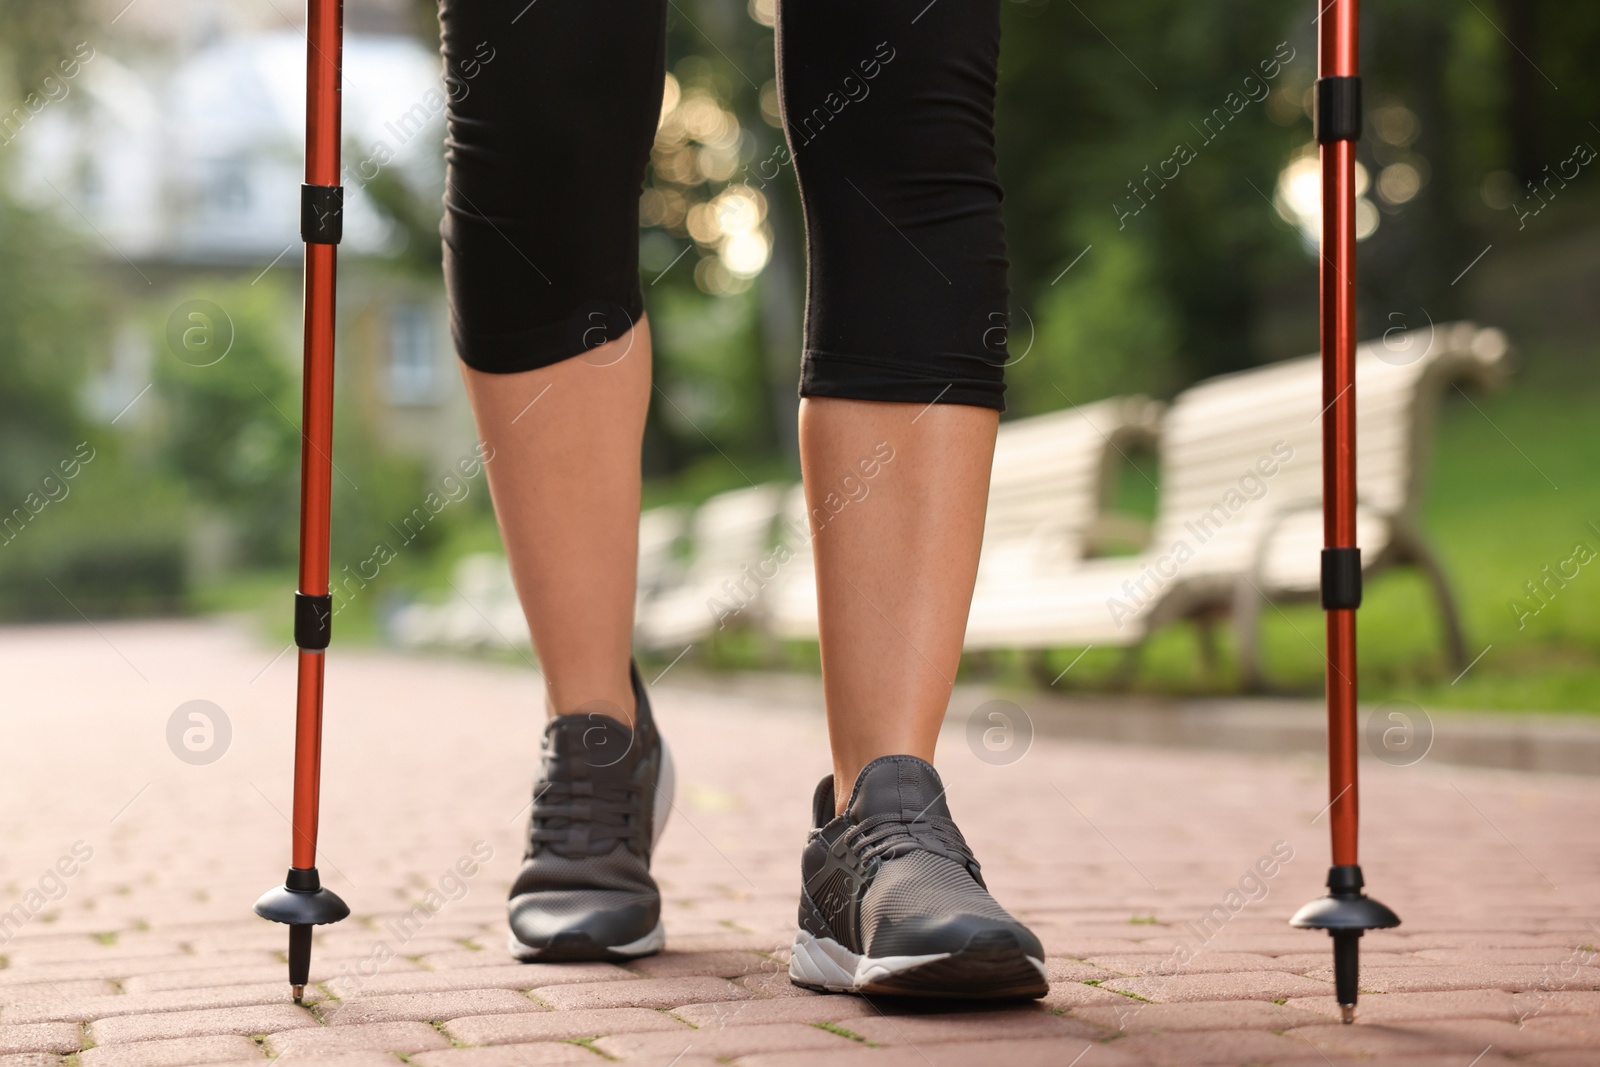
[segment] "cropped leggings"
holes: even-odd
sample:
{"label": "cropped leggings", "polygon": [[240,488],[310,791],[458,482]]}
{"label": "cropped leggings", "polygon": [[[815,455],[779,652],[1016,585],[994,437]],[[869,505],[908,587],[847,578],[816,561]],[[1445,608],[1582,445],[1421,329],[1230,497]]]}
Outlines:
{"label": "cropped leggings", "polygon": [[[996,175],[993,114],[999,43],[999,0],[779,0],[776,36],[780,109],[804,212],[808,274],[800,395],[928,404],[951,403],[1003,409],[1008,287],[1000,186]],[[639,200],[663,101],[667,0],[441,0],[442,42],[449,86],[443,262],[459,358],[481,372],[512,373],[551,365],[625,334],[645,311],[639,269]]]}

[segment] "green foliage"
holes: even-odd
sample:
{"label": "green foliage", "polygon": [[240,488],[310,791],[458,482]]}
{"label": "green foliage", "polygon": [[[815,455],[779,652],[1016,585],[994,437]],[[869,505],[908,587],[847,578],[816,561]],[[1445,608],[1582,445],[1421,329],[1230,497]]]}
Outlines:
{"label": "green foliage", "polygon": [[751,292],[713,298],[680,288],[657,294],[652,305],[653,334],[662,356],[657,361],[661,386],[656,408],[661,427],[690,444],[690,454],[706,452],[714,444],[735,456],[753,457],[770,450],[763,372],[757,326],[759,307]]}
{"label": "green foliage", "polygon": [[[1195,378],[1260,362],[1267,355],[1256,342],[1261,284],[1298,269],[1313,286],[1297,237],[1277,221],[1269,202],[1281,164],[1310,136],[1309,122],[1277,126],[1265,92],[1296,94],[1311,80],[1312,55],[1304,21],[1263,0],[1196,5],[1167,0],[1145,4],[1102,6],[1090,17],[1073,5],[1007,4],[998,113],[1001,178],[1005,186],[1015,305],[1040,321],[1041,340],[1072,347],[1048,352],[1048,359],[1109,369],[1082,371],[1106,388],[1168,391]],[[1066,406],[1022,374],[1031,392],[1022,411]],[[1080,403],[1103,395],[1084,380]],[[1060,282],[1054,281],[1086,247],[1092,248]],[[1089,278],[1068,284],[1080,270]]]}
{"label": "green foliage", "polygon": [[[301,386],[295,355],[299,347],[297,306],[290,292],[262,282],[256,285],[234,284],[205,289],[203,297],[222,308],[234,334],[232,348],[219,360],[201,367],[161,352],[155,377],[165,413],[158,453],[161,466],[179,476],[196,502],[227,520],[238,548],[238,566],[273,567],[296,560],[299,515]],[[453,502],[436,517],[427,507],[427,495],[439,487],[425,484],[423,462],[384,448],[364,416],[364,399],[352,394],[356,384],[342,376],[337,381],[332,485],[331,570],[337,576],[345,566],[358,571],[380,545],[396,553],[427,553],[442,542],[444,526],[469,509],[487,509],[487,494],[479,479],[476,505]]]}
{"label": "green foliage", "polygon": [[0,619],[59,618],[171,610],[182,596],[184,559],[180,512],[169,480],[133,471],[114,436],[80,416],[78,404],[89,354],[104,343],[104,301],[94,289],[80,248],[42,215],[0,197],[0,457]]}
{"label": "green foliage", "polygon": [[1043,294],[1037,308],[1036,337],[1024,334],[1019,323],[1013,321],[1010,346],[1013,363],[1008,370],[1008,408],[1019,415],[1036,414],[1109,396],[1144,391],[1164,394],[1178,381],[1178,323],[1175,308],[1161,299],[1156,284],[1156,268],[1145,245],[1117,239],[1115,227],[1104,221],[1085,227],[1093,236],[1088,252]]}
{"label": "green foliage", "polygon": [[285,317],[290,306],[281,291],[270,285],[233,285],[208,290],[204,296],[222,310],[223,319],[195,329],[230,330],[233,345],[213,363],[211,353],[190,362],[167,350],[166,321],[152,327],[159,331],[155,381],[166,418],[159,454],[161,465],[179,475],[195,499],[232,518],[245,564],[265,565],[290,559],[295,549],[299,447],[299,382],[290,369],[291,324]]}
{"label": "green foliage", "polygon": [[[356,416],[356,398],[350,398],[336,410],[335,443],[337,469],[334,474],[330,568],[333,583],[352,582],[365,611],[391,586],[391,579],[436,552],[448,539],[452,527],[488,510],[487,483],[482,473],[470,481],[462,480],[466,495],[458,501],[448,497],[439,480],[428,481],[422,460],[386,451]],[[361,579],[363,574],[379,576],[370,580]]]}
{"label": "green foliage", "polygon": [[[1102,389],[1170,392],[1202,377],[1308,351],[1315,347],[1315,259],[1272,208],[1279,170],[1311,140],[1311,124],[1301,105],[1316,71],[1311,7],[1239,0],[1200,5],[1152,0],[1136,5],[1006,4],[997,135],[1013,267],[1014,305],[1036,320],[1046,363],[1080,365],[1082,378],[1104,379]],[[1600,93],[1592,55],[1600,40],[1600,9],[1539,0],[1463,5],[1442,0],[1399,0],[1363,10],[1363,77],[1369,122],[1358,157],[1374,178],[1388,165],[1403,161],[1423,173],[1423,189],[1410,201],[1380,204],[1380,226],[1361,247],[1362,334],[1393,326],[1392,312],[1420,322],[1423,307],[1437,320],[1471,311],[1456,276],[1511,218],[1506,206],[1486,203],[1486,182],[1532,197],[1521,183],[1566,160],[1578,140],[1598,143],[1580,103]],[[1373,110],[1403,105],[1420,123],[1413,142],[1398,147],[1373,134]],[[1063,405],[1023,366],[1013,370],[1012,404],[1020,412]],[[1205,121],[1253,76],[1272,87],[1268,99],[1248,102],[1225,124]],[[1092,288],[1061,291],[1074,275],[1119,254]],[[1153,180],[1181,144],[1195,153],[1172,180]],[[1172,360],[1150,358],[1152,319]],[[1098,391],[1086,380],[1070,395],[1077,401],[1093,400]],[[1261,63],[1292,52],[1274,78]],[[1091,244],[1092,249],[1060,283],[1057,275]],[[1013,315],[1013,341],[1022,335],[1021,315]]]}
{"label": "green foliage", "polygon": [[103,433],[97,433],[87,461],[74,479],[64,482],[66,493],[39,512],[23,530],[0,547],[0,619],[74,619],[173,613],[183,607],[187,562],[182,492],[169,481],[132,468]]}
{"label": "green foliage", "polygon": [[40,90],[46,77],[60,75],[57,66],[60,60],[71,55],[75,43],[85,38],[89,25],[82,0],[0,0],[0,78],[7,95],[14,91],[18,97]]}
{"label": "green foliage", "polygon": [[76,408],[76,392],[84,376],[86,354],[98,338],[94,326],[93,297],[74,245],[39,214],[0,196],[0,359],[0,456],[0,503],[9,508],[85,436]]}

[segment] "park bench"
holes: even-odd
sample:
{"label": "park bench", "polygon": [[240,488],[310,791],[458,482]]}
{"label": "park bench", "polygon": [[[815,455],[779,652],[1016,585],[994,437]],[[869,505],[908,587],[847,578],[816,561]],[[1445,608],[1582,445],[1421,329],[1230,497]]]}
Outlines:
{"label": "park bench", "polygon": [[724,493],[707,500],[696,510],[690,523],[691,554],[679,580],[644,600],[637,615],[636,634],[640,646],[658,650],[689,645],[735,621],[746,625],[760,622],[761,571],[770,565],[772,530],[787,488],[776,484],[763,484]]}
{"label": "park bench", "polygon": [[[452,571],[450,595],[439,603],[406,604],[389,621],[389,630],[399,644],[410,647],[434,646],[467,649],[502,646],[508,643],[527,649],[532,643],[505,555],[496,552],[470,554],[459,559]],[[683,505],[669,505],[644,511],[640,517],[638,571],[639,604],[681,579],[682,567],[676,556],[677,546],[685,532],[692,509]]]}
{"label": "park bench", "polygon": [[779,527],[779,542],[785,547],[787,559],[766,592],[765,624],[772,635],[784,640],[817,640],[818,620],[813,549],[804,486],[796,483],[785,497]]}
{"label": "park bench", "polygon": [[[1182,618],[1197,621],[1209,656],[1214,622],[1233,614],[1245,678],[1254,685],[1261,681],[1258,628],[1262,604],[1317,597],[1321,543],[1321,372],[1315,356],[1213,378],[1180,394],[1165,414],[1160,437],[1161,484],[1150,544],[1135,556],[1045,562],[1030,572],[980,572],[967,648],[1136,647],[1157,627]],[[1456,607],[1443,571],[1421,532],[1418,516],[1435,409],[1442,392],[1451,385],[1493,386],[1503,375],[1507,343],[1501,332],[1460,323],[1401,333],[1359,347],[1356,358],[1358,537],[1366,576],[1399,565],[1417,565],[1429,582],[1442,617],[1447,655],[1464,666],[1465,644]]]}
{"label": "park bench", "polygon": [[[1159,422],[1161,405],[1142,397],[1118,398],[1003,423],[998,430],[979,573],[999,580],[1007,575],[1024,577],[1041,567],[1073,565],[1109,540],[1143,539],[1138,524],[1114,514],[1110,507],[1115,472],[1123,453],[1151,445]],[[782,535],[794,553],[770,589],[767,624],[779,638],[815,639],[818,631],[814,570],[803,489],[796,485],[785,505]]]}
{"label": "park bench", "polygon": [[505,555],[497,552],[481,552],[463,556],[453,567],[448,596],[438,603],[414,603],[400,608],[387,622],[388,631],[401,646],[471,649],[514,647],[531,648],[531,640]]}
{"label": "park bench", "polygon": [[684,562],[679,556],[679,547],[687,536],[694,509],[687,505],[665,505],[643,511],[640,518],[636,580],[637,590],[636,613],[642,612],[645,604],[666,590],[682,582],[684,575]]}

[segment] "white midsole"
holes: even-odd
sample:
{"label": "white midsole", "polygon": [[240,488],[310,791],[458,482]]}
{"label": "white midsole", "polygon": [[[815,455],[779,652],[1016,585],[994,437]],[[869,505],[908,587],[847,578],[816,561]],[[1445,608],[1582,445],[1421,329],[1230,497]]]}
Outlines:
{"label": "white midsole", "polygon": [[609,951],[617,956],[634,957],[649,955],[661,951],[665,944],[664,924],[658,921],[653,930],[642,938],[626,944],[610,947]]}
{"label": "white midsole", "polygon": [[[836,992],[856,992],[895,975],[950,957],[951,953],[874,957],[854,953],[833,939],[816,937],[800,929],[796,935],[791,955],[790,974],[792,980]],[[1027,955],[1028,962],[1048,981],[1048,970],[1043,960]]]}
{"label": "white midsole", "polygon": [[801,929],[796,935],[791,956],[790,973],[792,980],[840,992],[855,992],[868,985],[926,964],[949,958],[951,953],[878,957],[856,954],[831,938],[818,938]]}
{"label": "white midsole", "polygon": [[[665,944],[664,926],[659,920],[654,929],[643,937],[632,942],[621,945],[609,946],[604,951],[617,958],[636,958],[651,955],[661,951]],[[513,932],[510,936],[508,946],[513,957],[522,962],[536,962],[543,954],[545,950],[522,943]]]}

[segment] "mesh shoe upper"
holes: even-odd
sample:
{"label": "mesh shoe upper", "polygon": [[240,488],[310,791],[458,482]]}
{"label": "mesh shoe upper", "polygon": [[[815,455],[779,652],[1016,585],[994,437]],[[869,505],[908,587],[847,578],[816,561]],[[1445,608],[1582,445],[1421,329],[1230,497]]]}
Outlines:
{"label": "mesh shoe upper", "polygon": [[844,814],[833,817],[833,778],[824,779],[816,793],[816,826],[802,860],[801,926],[814,936],[832,938],[853,952],[873,957],[959,952],[977,934],[1000,930],[1010,932],[1028,955],[1043,959],[1042,947],[1032,933],[1000,907],[986,889],[978,863],[952,819],[944,797],[945,789],[932,765],[913,756],[892,756],[873,761],[862,770]]}
{"label": "mesh shoe upper", "polygon": [[525,861],[512,887],[509,914],[513,934],[524,945],[542,947],[563,936],[604,947],[631,943],[651,932],[659,921],[660,893],[649,872],[657,786],[661,768],[661,746],[646,696],[635,670],[636,726],[632,729],[612,717],[597,713],[580,713],[553,717],[546,726],[540,775],[535,785]]}

